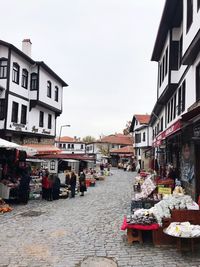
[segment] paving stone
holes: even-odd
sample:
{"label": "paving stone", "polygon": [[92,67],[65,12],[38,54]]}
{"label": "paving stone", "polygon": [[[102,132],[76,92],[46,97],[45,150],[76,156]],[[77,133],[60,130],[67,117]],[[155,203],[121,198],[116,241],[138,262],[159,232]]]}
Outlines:
{"label": "paving stone", "polygon": [[134,179],[135,173],[130,173],[119,170],[113,170],[113,176],[107,177],[105,181],[98,181],[95,188],[89,188],[84,197],[75,196],[75,199],[67,199],[50,202],[37,200],[31,201],[26,205],[19,205],[13,206],[14,210],[6,214],[0,215],[0,225],[1,229],[0,240],[0,267],[80,267],[81,262],[88,256],[102,256],[114,258],[117,261],[118,267],[148,267],[155,266],[157,267],[200,266],[200,253],[183,255],[177,252],[175,248],[169,248],[155,247],[151,244],[139,245],[141,244],[128,245],[125,236],[125,232],[119,231],[123,220],[123,216],[129,213]]}

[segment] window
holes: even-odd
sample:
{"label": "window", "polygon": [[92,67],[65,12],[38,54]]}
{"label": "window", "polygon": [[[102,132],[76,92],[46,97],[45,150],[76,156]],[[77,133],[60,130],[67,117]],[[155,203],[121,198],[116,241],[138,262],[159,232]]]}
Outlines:
{"label": "window", "polygon": [[30,89],[33,90],[37,90],[38,88],[38,74],[37,73],[33,73],[31,74],[31,78]]}
{"label": "window", "polygon": [[193,0],[187,0],[187,30],[186,28],[187,32],[188,32],[191,25],[193,21]]}
{"label": "window", "polygon": [[183,113],[185,110],[185,80],[182,85],[182,107],[181,108]]}
{"label": "window", "polygon": [[141,133],[137,134],[135,134],[135,143],[141,143]]}
{"label": "window", "polygon": [[52,127],[52,115],[50,114],[48,114],[48,129],[51,129]]}
{"label": "window", "polygon": [[5,118],[5,99],[0,99],[0,120],[4,120]]}
{"label": "window", "polygon": [[18,103],[13,101],[12,108],[12,114],[11,121],[15,123],[19,122],[18,121]]}
{"label": "window", "polygon": [[0,61],[0,79],[7,78],[7,66],[8,62],[7,59],[1,58]]}
{"label": "window", "polygon": [[167,108],[167,123],[171,122],[170,121],[170,103],[169,101]]}
{"label": "window", "polygon": [[179,43],[179,47],[178,60],[178,67],[180,68],[181,67],[182,59],[182,52],[183,40],[181,36]]}
{"label": "window", "polygon": [[162,64],[162,81],[163,83],[164,78],[165,74],[164,76],[165,72],[164,68],[165,66],[165,57],[163,57]]}
{"label": "window", "polygon": [[162,82],[162,66],[160,62],[159,71],[159,86],[161,86]]}
{"label": "window", "polygon": [[68,149],[72,148],[71,147],[69,143],[68,145]]}
{"label": "window", "polygon": [[163,131],[163,116],[160,121],[160,131]]}
{"label": "window", "polygon": [[71,148],[74,149],[74,144],[71,144]]}
{"label": "window", "polygon": [[197,12],[199,10],[200,6],[200,0],[197,0]]}
{"label": "window", "polygon": [[66,149],[66,144],[63,144],[63,148]]}
{"label": "window", "polygon": [[173,119],[175,119],[176,115],[176,94],[175,92],[174,99],[174,114]]}
{"label": "window", "polygon": [[28,71],[25,69],[23,69],[22,72],[22,82],[21,80],[22,84],[22,87],[26,89],[28,88]]}
{"label": "window", "polygon": [[55,170],[56,163],[55,160],[51,160],[50,163],[50,170]]}
{"label": "window", "polygon": [[55,101],[59,102],[58,101],[58,100],[59,96],[58,98],[59,94],[58,87],[56,85],[55,90]]}
{"label": "window", "polygon": [[59,147],[60,148],[62,148],[62,144],[60,142]]}
{"label": "window", "polygon": [[165,55],[165,77],[167,75],[168,69],[168,47],[167,47]]}
{"label": "window", "polygon": [[51,98],[51,82],[49,81],[47,81],[47,97]]}
{"label": "window", "polygon": [[146,135],[144,131],[143,133],[143,142],[147,141],[146,140]]}
{"label": "window", "polygon": [[44,125],[44,112],[40,111],[39,118],[39,127],[43,127]]}
{"label": "window", "polygon": [[13,70],[12,77],[12,81],[18,84],[19,84],[19,76],[20,68],[18,64],[17,63],[13,63]]}
{"label": "window", "polygon": [[84,147],[82,143],[81,145],[81,149],[84,149]]}
{"label": "window", "polygon": [[196,101],[200,100],[200,63],[196,68]]}
{"label": "window", "polygon": [[28,106],[22,105],[21,114],[21,124],[26,124],[27,112],[27,107]]}
{"label": "window", "polygon": [[171,108],[170,121],[174,120],[173,119],[174,103],[173,102],[174,99],[172,97],[171,102]]}
{"label": "window", "polygon": [[182,114],[181,113],[181,86],[178,91],[178,115]]}
{"label": "window", "polygon": [[155,136],[154,128],[153,131],[153,140]]}

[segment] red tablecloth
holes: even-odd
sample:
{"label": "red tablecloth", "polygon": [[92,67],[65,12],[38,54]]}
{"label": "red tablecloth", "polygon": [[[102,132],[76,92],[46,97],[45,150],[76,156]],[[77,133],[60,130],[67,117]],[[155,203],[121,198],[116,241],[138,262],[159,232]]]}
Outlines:
{"label": "red tablecloth", "polygon": [[125,216],[124,219],[123,223],[121,227],[121,230],[125,230],[129,228],[130,229],[145,230],[156,230],[160,227],[159,226],[158,224],[145,225],[135,224],[129,224],[128,225],[127,220]]}

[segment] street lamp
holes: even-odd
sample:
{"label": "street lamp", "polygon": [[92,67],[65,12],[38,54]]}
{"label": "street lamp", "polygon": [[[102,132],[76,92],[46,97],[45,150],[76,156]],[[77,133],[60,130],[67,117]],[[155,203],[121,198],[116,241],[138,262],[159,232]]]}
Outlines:
{"label": "street lamp", "polygon": [[59,147],[60,145],[60,141],[62,129],[64,127],[71,127],[71,125],[61,125],[60,128],[59,141]]}

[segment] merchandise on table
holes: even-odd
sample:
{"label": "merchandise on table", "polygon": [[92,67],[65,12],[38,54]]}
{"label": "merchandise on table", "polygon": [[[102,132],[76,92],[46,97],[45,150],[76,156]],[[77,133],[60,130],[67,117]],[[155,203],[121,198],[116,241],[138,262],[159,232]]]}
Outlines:
{"label": "merchandise on table", "polygon": [[155,218],[153,213],[146,209],[140,209],[136,211],[135,210],[134,214],[127,216],[127,223],[132,224],[133,224],[150,225],[156,223],[157,223],[156,218]]}
{"label": "merchandise on table", "polygon": [[189,223],[191,222],[181,222],[183,223],[177,222],[173,222],[166,228],[165,233],[172,236],[186,238],[196,237],[200,237],[200,225],[193,225]]}
{"label": "merchandise on table", "polygon": [[69,194],[69,189],[66,187],[61,187],[60,190],[59,198],[68,198]]}
{"label": "merchandise on table", "polygon": [[145,180],[144,182],[141,186],[141,193],[139,193],[135,194],[135,200],[144,199],[151,195],[152,193],[156,188],[156,186],[152,180],[152,176],[148,176]]}
{"label": "merchandise on table", "polygon": [[13,209],[1,199],[0,200],[0,213],[3,213],[12,211]]}
{"label": "merchandise on table", "polygon": [[42,190],[42,178],[41,178],[38,176],[31,176],[30,189],[30,197],[28,198],[33,199],[40,199]]}
{"label": "merchandise on table", "polygon": [[157,220],[158,224],[161,225],[162,225],[162,219],[165,218],[170,218],[171,216],[171,215],[170,211],[174,209],[188,209],[192,206],[194,205],[194,201],[192,200],[191,196],[187,195],[181,195],[183,196],[175,195],[168,195],[170,196],[165,196],[163,200],[162,200],[149,210],[152,212]]}

